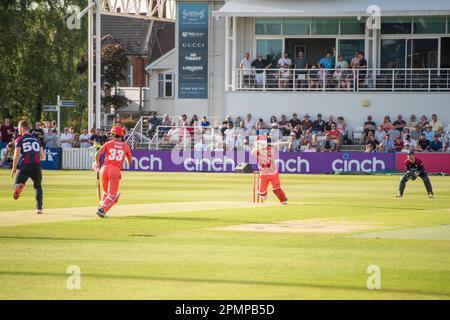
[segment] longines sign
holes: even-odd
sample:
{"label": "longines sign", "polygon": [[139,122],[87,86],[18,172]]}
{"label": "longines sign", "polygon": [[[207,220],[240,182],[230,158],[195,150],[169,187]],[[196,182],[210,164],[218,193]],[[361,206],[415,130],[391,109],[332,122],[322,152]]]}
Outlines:
{"label": "longines sign", "polygon": [[179,66],[178,71],[178,99],[208,99],[208,24],[209,20],[207,3],[188,3],[182,2],[178,4],[178,43],[179,53],[178,62]]}

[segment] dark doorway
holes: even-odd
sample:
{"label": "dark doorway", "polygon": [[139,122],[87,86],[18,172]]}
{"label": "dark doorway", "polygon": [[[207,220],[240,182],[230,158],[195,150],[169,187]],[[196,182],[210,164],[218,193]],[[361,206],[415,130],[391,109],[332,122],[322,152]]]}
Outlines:
{"label": "dark doorway", "polygon": [[450,37],[446,37],[448,38],[441,38],[441,68],[450,68]]}
{"label": "dark doorway", "polygon": [[299,51],[303,51],[308,60],[309,65],[315,64],[324,56],[326,51],[332,51],[332,48],[336,46],[336,39],[333,38],[327,39],[285,39],[285,49],[289,54],[291,58],[295,59]]}

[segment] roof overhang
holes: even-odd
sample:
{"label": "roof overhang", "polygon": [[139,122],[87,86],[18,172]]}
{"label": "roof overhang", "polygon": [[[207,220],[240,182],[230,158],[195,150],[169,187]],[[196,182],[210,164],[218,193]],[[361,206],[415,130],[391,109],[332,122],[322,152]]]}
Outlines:
{"label": "roof overhang", "polygon": [[450,0],[434,0],[430,1],[416,0],[379,0],[375,1],[371,0],[228,0],[219,10],[213,12],[213,16],[224,17],[330,17],[362,17],[371,15],[370,10],[368,13],[368,8],[373,5],[377,5],[381,10],[381,16],[437,16],[450,15]]}

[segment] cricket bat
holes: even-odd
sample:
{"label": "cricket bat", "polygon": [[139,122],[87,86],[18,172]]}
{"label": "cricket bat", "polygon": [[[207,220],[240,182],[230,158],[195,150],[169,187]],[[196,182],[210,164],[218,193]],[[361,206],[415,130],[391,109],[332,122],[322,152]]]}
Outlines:
{"label": "cricket bat", "polygon": [[101,193],[100,178],[99,172],[97,172],[97,192],[98,200],[101,201]]}

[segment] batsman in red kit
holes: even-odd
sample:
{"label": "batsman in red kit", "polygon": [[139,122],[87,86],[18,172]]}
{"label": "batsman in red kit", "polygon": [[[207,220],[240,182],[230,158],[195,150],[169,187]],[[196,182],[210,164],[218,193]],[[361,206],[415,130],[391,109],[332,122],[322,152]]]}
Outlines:
{"label": "batsman in red kit", "polygon": [[264,136],[257,136],[256,147],[251,151],[252,155],[256,156],[259,170],[259,178],[260,180],[258,194],[262,197],[264,201],[267,199],[269,182],[272,184],[273,191],[279,200],[283,205],[287,205],[288,200],[285,194],[281,188],[281,185],[278,170],[276,166],[274,156],[275,156],[275,152],[272,147],[271,143],[271,139]]}
{"label": "batsman in red kit", "polygon": [[[111,129],[111,133],[113,137],[113,140],[107,142],[100,148],[96,154],[95,161],[93,167],[95,171],[100,170],[100,173],[103,189],[103,194],[97,213],[99,217],[104,218],[106,214],[111,208],[115,204],[117,203],[120,196],[118,190],[121,178],[121,171],[124,161],[127,161],[130,165],[132,161],[131,151],[129,147],[122,139],[124,132],[121,127],[116,126]],[[105,155],[103,166],[100,168],[100,159],[102,155]]]}

